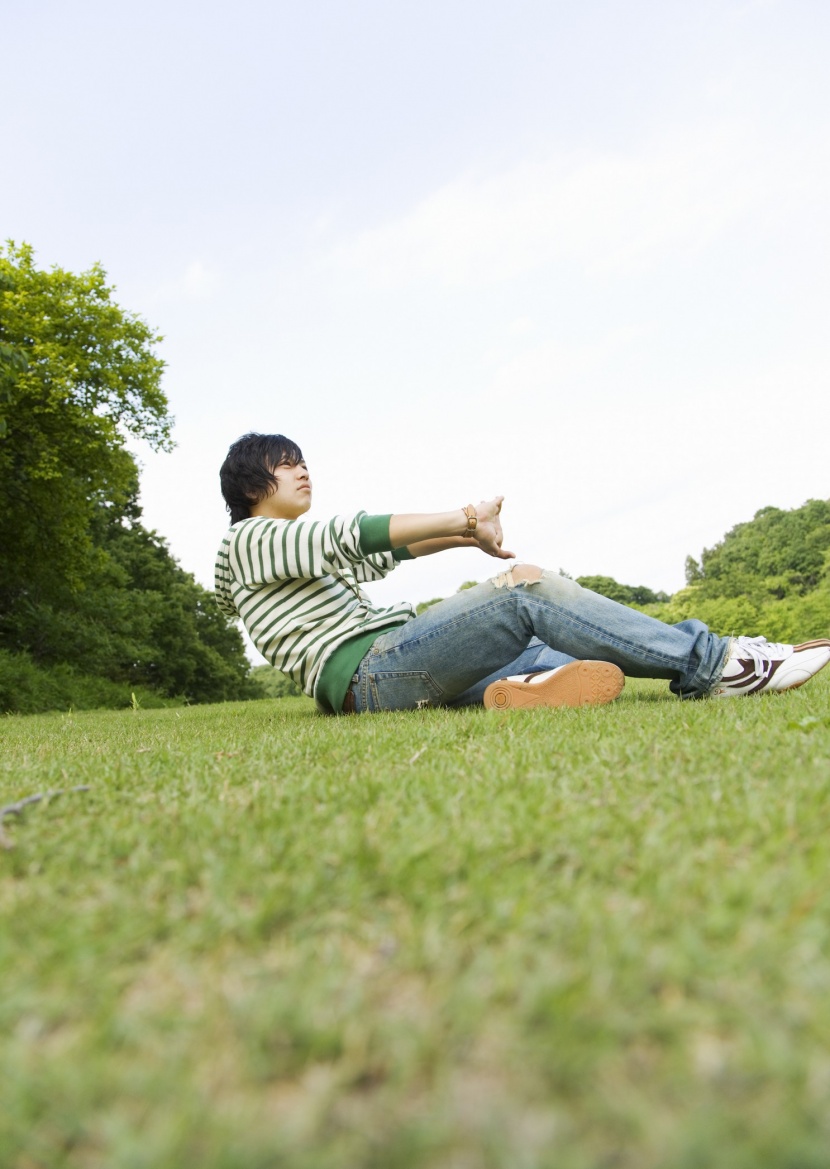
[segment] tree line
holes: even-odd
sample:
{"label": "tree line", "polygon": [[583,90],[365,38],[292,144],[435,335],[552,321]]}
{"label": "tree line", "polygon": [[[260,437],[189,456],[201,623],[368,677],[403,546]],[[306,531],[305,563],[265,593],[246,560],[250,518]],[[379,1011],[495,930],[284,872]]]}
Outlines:
{"label": "tree line", "polygon": [[57,268],[39,270],[31,247],[8,244],[0,256],[0,711],[175,701],[205,702],[258,696],[263,691],[251,677],[240,631],[219,612],[210,593],[176,563],[163,539],[141,523],[138,467],[126,444],[129,437],[144,438],[154,450],[170,450],[172,420],[161,382],[164,365],[156,350],[161,339],[141,318],[120,308],[99,264],[79,275]]}

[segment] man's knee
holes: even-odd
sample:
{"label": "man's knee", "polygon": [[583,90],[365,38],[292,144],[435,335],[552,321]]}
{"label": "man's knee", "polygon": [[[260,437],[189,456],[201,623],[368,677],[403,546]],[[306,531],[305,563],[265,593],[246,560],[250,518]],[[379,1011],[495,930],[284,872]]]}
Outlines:
{"label": "man's knee", "polygon": [[519,585],[525,585],[537,583],[541,579],[543,570],[538,566],[526,564],[513,565],[513,566],[493,579],[493,584],[498,588],[504,587],[511,589]]}
{"label": "man's knee", "polygon": [[541,578],[543,570],[539,566],[528,564],[517,564],[512,570],[515,583],[529,583],[527,584],[537,583]]}

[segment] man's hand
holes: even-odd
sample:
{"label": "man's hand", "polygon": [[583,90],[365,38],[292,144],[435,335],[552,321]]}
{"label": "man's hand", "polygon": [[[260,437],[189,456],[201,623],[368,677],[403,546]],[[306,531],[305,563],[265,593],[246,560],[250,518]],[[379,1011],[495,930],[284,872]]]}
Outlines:
{"label": "man's hand", "polygon": [[510,559],[515,557],[515,553],[502,549],[503,533],[500,518],[500,512],[504,496],[498,496],[490,501],[482,501],[476,506],[477,524],[472,537],[484,552],[496,558],[503,559]]}
{"label": "man's hand", "polygon": [[413,556],[427,555],[451,547],[470,547],[474,544],[493,557],[501,559],[511,559],[516,554],[501,549],[503,535],[499,515],[503,497],[499,496],[492,500],[480,502],[476,508],[477,526],[472,532],[468,532],[466,508],[459,508],[443,513],[419,514],[392,514],[389,523],[389,536],[392,548],[408,547]]}

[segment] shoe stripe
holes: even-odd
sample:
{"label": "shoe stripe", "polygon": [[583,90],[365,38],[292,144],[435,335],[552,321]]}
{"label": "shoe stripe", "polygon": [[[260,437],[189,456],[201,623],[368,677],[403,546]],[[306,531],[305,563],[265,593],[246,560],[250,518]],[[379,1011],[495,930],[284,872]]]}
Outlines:
{"label": "shoe stripe", "polygon": [[756,685],[746,690],[747,694],[755,693],[765,688],[769,683],[778,669],[783,663],[784,658],[777,660],[770,660],[764,663],[764,670],[763,674],[759,679]]}
{"label": "shoe stripe", "polygon": [[740,659],[742,669],[741,673],[727,679],[723,679],[721,685],[731,690],[736,690],[746,694],[751,694],[765,688],[785,659],[775,660],[768,659],[762,664],[760,673],[755,661]]}
{"label": "shoe stripe", "polygon": [[741,660],[740,664],[742,668],[741,672],[724,680],[728,683],[735,683],[740,684],[741,682],[748,681],[757,676],[755,664],[752,660]]}

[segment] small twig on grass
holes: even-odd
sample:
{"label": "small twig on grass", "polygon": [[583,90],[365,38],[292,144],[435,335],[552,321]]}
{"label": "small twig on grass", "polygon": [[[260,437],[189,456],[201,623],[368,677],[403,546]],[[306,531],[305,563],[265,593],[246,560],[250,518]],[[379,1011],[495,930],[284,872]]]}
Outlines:
{"label": "small twig on grass", "polygon": [[9,849],[14,848],[14,843],[5,833],[2,826],[4,819],[8,816],[20,816],[27,806],[41,801],[45,799],[50,800],[68,792],[80,792],[90,790],[89,785],[79,785],[68,789],[59,789],[45,793],[38,793],[24,798],[14,803],[0,808],[0,848]]}
{"label": "small twig on grass", "polygon": [[415,752],[408,761],[409,765],[414,764],[421,755],[428,749],[428,745],[425,745]]}

